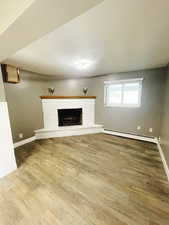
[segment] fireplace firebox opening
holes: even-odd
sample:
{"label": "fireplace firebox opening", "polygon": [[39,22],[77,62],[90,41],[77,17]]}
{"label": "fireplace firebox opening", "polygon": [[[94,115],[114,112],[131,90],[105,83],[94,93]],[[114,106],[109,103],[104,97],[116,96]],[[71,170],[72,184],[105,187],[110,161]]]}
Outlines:
{"label": "fireplace firebox opening", "polygon": [[82,125],[82,108],[75,108],[71,109],[58,109],[58,125],[61,126],[69,126],[78,125]]}

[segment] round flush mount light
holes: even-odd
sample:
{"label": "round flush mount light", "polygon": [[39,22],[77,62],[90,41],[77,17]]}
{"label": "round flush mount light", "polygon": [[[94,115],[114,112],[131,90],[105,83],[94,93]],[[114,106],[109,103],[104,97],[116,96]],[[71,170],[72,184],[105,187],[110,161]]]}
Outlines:
{"label": "round flush mount light", "polygon": [[89,60],[79,60],[75,62],[74,65],[75,65],[77,69],[82,70],[84,70],[90,67],[93,63],[93,61]]}

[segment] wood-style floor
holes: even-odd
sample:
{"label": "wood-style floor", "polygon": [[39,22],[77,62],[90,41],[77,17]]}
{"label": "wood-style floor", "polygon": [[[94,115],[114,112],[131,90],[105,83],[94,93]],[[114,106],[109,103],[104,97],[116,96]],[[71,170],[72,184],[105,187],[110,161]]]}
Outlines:
{"label": "wood-style floor", "polygon": [[15,172],[0,181],[0,225],[169,225],[169,184],[167,181],[156,145],[149,143],[122,138],[104,134],[89,135],[40,140],[35,142],[21,147],[16,150],[17,163],[19,164],[19,169]]}

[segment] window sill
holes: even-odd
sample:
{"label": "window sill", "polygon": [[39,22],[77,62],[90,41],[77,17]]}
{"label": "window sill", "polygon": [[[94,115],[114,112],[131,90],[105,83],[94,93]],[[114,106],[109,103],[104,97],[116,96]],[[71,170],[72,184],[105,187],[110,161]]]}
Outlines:
{"label": "window sill", "polygon": [[140,105],[133,105],[135,106],[131,105],[104,105],[104,107],[118,108],[139,108],[142,106]]}

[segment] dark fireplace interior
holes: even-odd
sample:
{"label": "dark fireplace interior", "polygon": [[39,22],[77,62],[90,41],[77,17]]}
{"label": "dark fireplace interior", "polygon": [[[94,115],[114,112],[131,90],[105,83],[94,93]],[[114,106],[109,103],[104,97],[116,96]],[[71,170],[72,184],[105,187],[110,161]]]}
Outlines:
{"label": "dark fireplace interior", "polygon": [[58,114],[59,126],[67,126],[78,125],[82,125],[82,108],[76,108],[72,109],[58,109]]}

